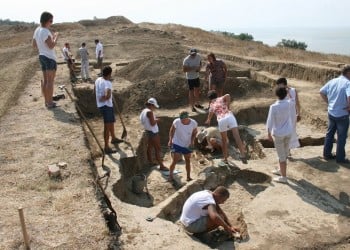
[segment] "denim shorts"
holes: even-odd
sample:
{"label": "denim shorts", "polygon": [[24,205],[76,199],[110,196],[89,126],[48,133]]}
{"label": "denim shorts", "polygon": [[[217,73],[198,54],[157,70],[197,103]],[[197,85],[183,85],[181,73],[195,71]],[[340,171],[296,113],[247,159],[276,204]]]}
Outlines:
{"label": "denim shorts", "polygon": [[99,108],[100,111],[103,116],[104,122],[105,123],[114,123],[115,121],[115,117],[113,107],[110,107],[105,105],[105,106]]}
{"label": "denim shorts", "polygon": [[186,230],[187,231],[191,233],[198,233],[205,232],[207,229],[208,220],[208,216],[203,216],[189,225],[184,227]]}
{"label": "denim shorts", "polygon": [[173,153],[185,154],[189,154],[193,152],[188,148],[179,146],[180,145],[172,144],[171,151]]}
{"label": "denim shorts", "polygon": [[57,69],[57,65],[56,61],[47,57],[43,55],[39,55],[39,60],[41,67],[42,71],[54,70],[55,72]]}

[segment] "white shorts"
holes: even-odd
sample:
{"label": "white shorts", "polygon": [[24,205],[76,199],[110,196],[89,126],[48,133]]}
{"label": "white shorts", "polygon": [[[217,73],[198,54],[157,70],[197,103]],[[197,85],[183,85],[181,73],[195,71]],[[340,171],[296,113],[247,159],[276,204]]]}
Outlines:
{"label": "white shorts", "polygon": [[223,118],[221,118],[218,122],[218,128],[220,132],[224,132],[236,127],[238,127],[238,125],[236,119],[232,113],[230,113]]}
{"label": "white shorts", "polygon": [[282,162],[286,161],[289,154],[289,144],[291,137],[291,135],[286,135],[288,136],[274,136],[274,145],[276,149],[278,157],[280,162]]}

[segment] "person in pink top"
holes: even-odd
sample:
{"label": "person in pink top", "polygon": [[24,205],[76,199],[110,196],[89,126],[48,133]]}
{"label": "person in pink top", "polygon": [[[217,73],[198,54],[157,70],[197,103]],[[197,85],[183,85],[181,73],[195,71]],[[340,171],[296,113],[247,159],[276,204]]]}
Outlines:
{"label": "person in pink top", "polygon": [[206,125],[210,125],[210,122],[214,114],[217,116],[218,126],[220,132],[222,137],[222,149],[224,158],[223,162],[227,164],[228,152],[228,142],[227,131],[231,130],[236,143],[238,146],[241,155],[240,158],[244,164],[247,164],[246,151],[243,143],[240,137],[238,129],[238,125],[236,119],[231,111],[230,111],[229,107],[231,100],[229,93],[219,98],[215,90],[208,91],[208,97],[210,101],[209,108],[209,112],[208,117],[205,123]]}

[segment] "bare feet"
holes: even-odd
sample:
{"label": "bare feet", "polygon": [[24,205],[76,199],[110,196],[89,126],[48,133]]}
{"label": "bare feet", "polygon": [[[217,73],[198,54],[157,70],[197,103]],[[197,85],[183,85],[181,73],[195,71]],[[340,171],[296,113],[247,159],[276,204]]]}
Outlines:
{"label": "bare feet", "polygon": [[188,177],[187,180],[188,182],[194,179],[191,179],[193,178]]}

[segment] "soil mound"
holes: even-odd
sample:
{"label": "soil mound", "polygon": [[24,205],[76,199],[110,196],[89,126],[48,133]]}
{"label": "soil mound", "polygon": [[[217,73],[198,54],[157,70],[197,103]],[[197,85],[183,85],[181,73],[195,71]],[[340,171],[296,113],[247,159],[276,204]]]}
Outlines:
{"label": "soil mound", "polygon": [[171,77],[167,77],[168,74],[174,75],[178,75],[182,74],[182,59],[178,56],[171,57],[159,56],[149,57],[134,61],[129,64],[120,70],[118,71],[117,75],[126,79],[133,82],[138,82],[146,80],[162,78],[166,79]]}
{"label": "soil mound", "polygon": [[80,20],[78,23],[82,25],[87,27],[90,26],[98,26],[102,25],[104,26],[108,25],[125,24],[134,24],[130,20],[122,16],[112,16],[105,19],[84,20]]}

